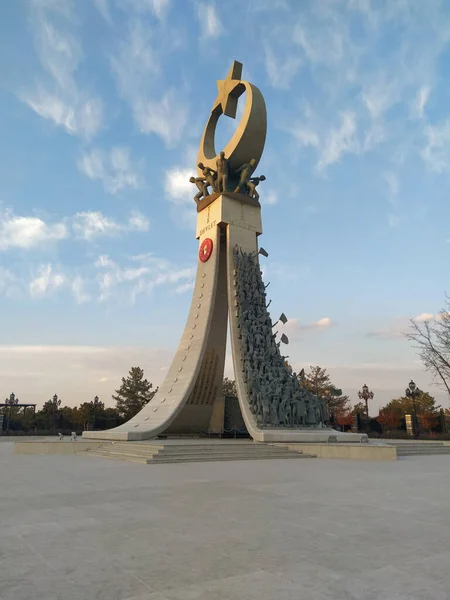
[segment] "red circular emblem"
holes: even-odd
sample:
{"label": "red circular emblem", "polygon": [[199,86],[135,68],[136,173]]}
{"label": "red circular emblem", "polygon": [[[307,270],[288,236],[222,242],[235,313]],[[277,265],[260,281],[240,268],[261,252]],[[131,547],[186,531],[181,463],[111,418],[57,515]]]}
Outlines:
{"label": "red circular emblem", "polygon": [[210,258],[213,248],[213,241],[209,238],[205,238],[201,244],[199,252],[199,258],[201,262],[205,262]]}

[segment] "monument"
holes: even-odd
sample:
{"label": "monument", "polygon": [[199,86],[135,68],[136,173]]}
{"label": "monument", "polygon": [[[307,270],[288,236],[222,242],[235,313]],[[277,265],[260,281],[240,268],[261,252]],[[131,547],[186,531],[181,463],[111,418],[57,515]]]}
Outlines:
{"label": "monument", "polygon": [[[218,93],[200,143],[197,162],[197,175],[189,179],[197,188],[195,199],[198,214],[196,236],[199,241],[198,265],[191,306],[179,346],[165,380],[152,400],[128,422],[112,430],[83,432],[85,438],[117,440],[145,440],[163,433],[190,433],[208,431],[220,411],[221,391],[224,369],[228,318],[235,376],[241,412],[249,433],[254,440],[262,442],[359,441],[368,437],[360,434],[336,432],[327,426],[328,418],[326,402],[307,391],[301,375],[293,373],[281,353],[280,344],[288,341],[285,335],[278,340],[267,307],[267,295],[258,260],[259,254],[266,252],[258,248],[258,236],[262,234],[261,208],[257,188],[265,179],[264,175],[254,176],[265,145],[267,122],[265,101],[259,89],[251,83],[242,80],[242,64],[235,60],[225,80],[217,81]],[[238,99],[246,91],[246,98],[242,118],[233,136],[224,149],[217,154],[215,147],[215,130],[220,116],[236,117]]]}

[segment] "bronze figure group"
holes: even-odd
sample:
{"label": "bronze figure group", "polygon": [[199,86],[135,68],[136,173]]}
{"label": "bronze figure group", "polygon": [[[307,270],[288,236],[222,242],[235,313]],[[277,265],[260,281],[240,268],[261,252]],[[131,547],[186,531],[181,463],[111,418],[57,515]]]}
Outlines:
{"label": "bronze figure group", "polygon": [[252,177],[256,166],[256,159],[251,159],[249,163],[244,163],[236,172],[231,172],[229,162],[225,157],[225,153],[222,151],[216,161],[216,170],[199,163],[198,168],[202,171],[202,176],[194,177],[190,177],[189,181],[197,186],[198,192],[194,198],[196,204],[203,198],[215,193],[232,192],[246,195],[256,200],[259,200],[259,195],[256,189],[260,182],[264,181],[266,178],[263,174],[258,177]]}
{"label": "bronze figure group", "polygon": [[266,303],[266,287],[263,282],[256,254],[247,253],[236,247],[234,253],[236,280],[236,296],[238,307],[238,324],[240,332],[241,366],[251,409],[259,426],[264,427],[324,427],[329,419],[325,400],[316,396],[307,390],[303,370],[298,376],[290,369],[280,351],[280,341],[276,341],[277,333],[273,333],[273,327]]}

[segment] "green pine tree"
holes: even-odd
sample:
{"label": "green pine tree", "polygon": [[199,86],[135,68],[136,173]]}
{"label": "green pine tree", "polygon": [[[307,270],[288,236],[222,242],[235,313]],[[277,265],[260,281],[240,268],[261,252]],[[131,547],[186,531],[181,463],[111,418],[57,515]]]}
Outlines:
{"label": "green pine tree", "polygon": [[304,384],[307,389],[315,395],[326,400],[330,416],[334,416],[337,420],[349,415],[351,410],[349,397],[343,394],[342,390],[338,388],[331,382],[330,377],[324,368],[317,366],[311,366],[309,373],[305,373],[305,379]]}
{"label": "green pine tree", "polygon": [[116,409],[120,416],[128,420],[140,411],[153,397],[156,393],[157,389],[152,391],[153,384],[144,378],[144,371],[139,367],[132,367],[129,372],[127,378],[122,377],[122,384],[112,397],[116,402]]}

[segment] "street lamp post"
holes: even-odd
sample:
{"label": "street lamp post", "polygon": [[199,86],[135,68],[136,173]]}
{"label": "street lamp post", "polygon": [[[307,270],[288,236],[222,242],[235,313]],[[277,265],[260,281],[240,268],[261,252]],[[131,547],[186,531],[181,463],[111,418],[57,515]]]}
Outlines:
{"label": "street lamp post", "polygon": [[366,418],[369,419],[368,405],[368,401],[373,399],[374,398],[374,394],[371,390],[370,392],[368,386],[364,384],[361,391],[358,392],[358,396],[360,400],[364,400],[366,408]]}
{"label": "street lamp post", "polygon": [[96,412],[99,401],[99,397],[96,395],[94,398],[94,405],[93,424],[93,428],[95,431],[96,419]]}
{"label": "street lamp post", "polygon": [[18,399],[16,399],[15,394],[11,392],[9,399],[5,399],[7,400],[4,402],[8,404],[7,425],[7,433],[9,436],[9,432],[11,417],[11,413],[12,407],[18,403]]}
{"label": "street lamp post", "polygon": [[405,391],[406,397],[411,398],[413,406],[413,432],[416,438],[419,436],[419,426],[417,412],[416,400],[423,392],[418,388],[413,380],[411,380],[408,386]]}

